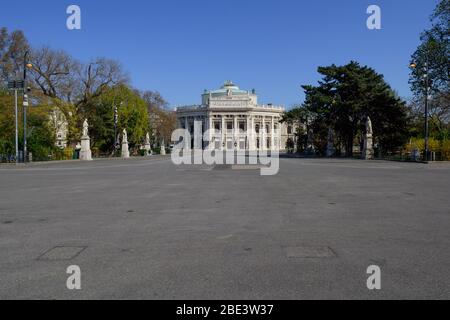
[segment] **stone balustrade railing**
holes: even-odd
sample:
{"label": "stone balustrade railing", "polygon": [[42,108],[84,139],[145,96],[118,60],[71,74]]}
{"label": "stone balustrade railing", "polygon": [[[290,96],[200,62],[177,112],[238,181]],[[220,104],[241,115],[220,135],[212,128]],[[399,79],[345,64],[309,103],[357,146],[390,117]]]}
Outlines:
{"label": "stone balustrade railing", "polygon": [[[185,106],[177,107],[174,109],[178,112],[198,111],[208,109],[208,106],[204,105],[191,105],[189,106]],[[278,106],[267,104],[268,105],[264,105],[248,106],[251,108],[258,109],[262,109],[266,110],[269,109],[281,111],[283,111],[286,109],[282,106]],[[232,107],[240,107],[238,106],[229,106]]]}

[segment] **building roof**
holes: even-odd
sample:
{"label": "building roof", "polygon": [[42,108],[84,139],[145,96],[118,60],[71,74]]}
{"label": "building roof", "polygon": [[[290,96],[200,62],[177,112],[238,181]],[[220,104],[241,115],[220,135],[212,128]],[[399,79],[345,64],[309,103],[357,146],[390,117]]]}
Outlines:
{"label": "building roof", "polygon": [[242,90],[236,85],[231,81],[226,81],[222,87],[220,89],[208,91],[206,89],[205,94],[210,94],[214,96],[224,96],[228,95],[230,91],[234,95],[245,95],[249,94],[249,91]]}

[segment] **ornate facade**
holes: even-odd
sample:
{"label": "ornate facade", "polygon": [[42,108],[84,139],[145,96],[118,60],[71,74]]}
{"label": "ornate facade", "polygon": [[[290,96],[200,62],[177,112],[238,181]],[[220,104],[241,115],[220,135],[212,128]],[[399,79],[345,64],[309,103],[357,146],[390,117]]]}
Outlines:
{"label": "ornate facade", "polygon": [[202,95],[202,105],[185,106],[177,108],[177,128],[187,129],[193,138],[194,135],[194,121],[202,123],[202,132],[210,131],[209,143],[205,141],[201,146],[196,146],[194,139],[185,143],[185,148],[197,148],[221,150],[284,150],[288,139],[288,127],[281,122],[285,107],[270,104],[264,105],[258,104],[258,98],[255,91],[244,91],[228,80],[219,90],[206,91]]}

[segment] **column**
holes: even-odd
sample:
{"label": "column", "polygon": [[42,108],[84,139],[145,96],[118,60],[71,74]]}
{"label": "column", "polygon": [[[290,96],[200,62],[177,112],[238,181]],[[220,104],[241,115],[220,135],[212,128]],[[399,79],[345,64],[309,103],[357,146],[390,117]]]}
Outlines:
{"label": "column", "polygon": [[[191,139],[185,136],[184,139],[184,148],[187,149],[191,149],[190,143],[191,145]],[[189,132],[189,120],[187,116],[185,118],[185,130],[188,130],[185,132]]]}
{"label": "column", "polygon": [[247,146],[245,147],[249,150],[253,149],[252,148],[251,141],[252,141],[251,124],[251,116],[247,116],[246,121],[247,124],[246,127]]}
{"label": "column", "polygon": [[238,133],[238,116],[236,115],[235,114],[233,118],[234,122],[234,128],[233,133],[234,131],[233,140],[234,140],[233,145],[235,144],[238,146],[234,148],[238,149],[239,148]]}
{"label": "column", "polygon": [[276,149],[275,142],[275,123],[273,115],[271,118],[271,150],[275,150]]}
{"label": "column", "polygon": [[[221,132],[222,139],[221,144],[221,150],[225,150],[226,146],[226,122],[225,115],[222,114],[221,119],[222,119]],[[224,146],[225,143],[225,148]]]}
{"label": "column", "polygon": [[213,150],[214,148],[214,144],[213,139],[214,135],[213,134],[214,126],[213,121],[213,117],[212,113],[209,113],[208,118],[209,116],[208,121],[209,139],[209,143],[208,148],[209,150]]}
{"label": "column", "polygon": [[253,116],[251,116],[251,137],[250,144],[251,150],[255,150],[256,148],[256,140],[255,123],[255,117]]}
{"label": "column", "polygon": [[266,118],[264,115],[262,118],[262,136],[261,140],[262,140],[261,150],[266,150],[267,148],[267,140],[266,123]]}

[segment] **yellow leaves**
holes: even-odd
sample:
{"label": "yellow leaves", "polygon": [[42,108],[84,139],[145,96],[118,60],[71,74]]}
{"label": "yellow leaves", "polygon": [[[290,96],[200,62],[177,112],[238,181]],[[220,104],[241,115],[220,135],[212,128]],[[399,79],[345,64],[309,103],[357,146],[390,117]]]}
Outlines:
{"label": "yellow leaves", "polygon": [[[429,142],[429,150],[432,152],[441,153],[443,160],[450,160],[450,140],[441,141],[430,137]],[[405,152],[411,153],[415,150],[418,149],[421,153],[424,152],[425,147],[425,143],[424,139],[412,138],[408,144],[404,148]]]}

